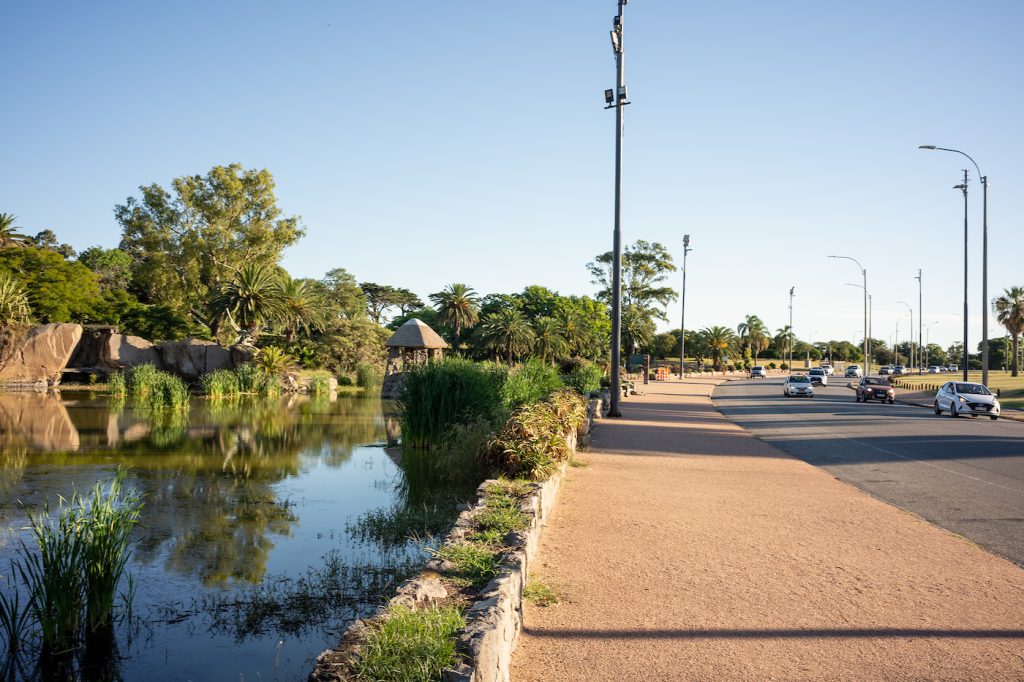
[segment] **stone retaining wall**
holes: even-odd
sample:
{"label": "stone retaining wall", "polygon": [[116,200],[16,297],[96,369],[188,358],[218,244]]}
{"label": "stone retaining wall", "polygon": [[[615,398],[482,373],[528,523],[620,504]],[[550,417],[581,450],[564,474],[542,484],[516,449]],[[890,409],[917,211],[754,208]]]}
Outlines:
{"label": "stone retaining wall", "polygon": [[[530,520],[528,528],[509,535],[507,540],[510,547],[496,577],[481,590],[465,614],[467,625],[457,636],[456,649],[462,659],[456,667],[445,672],[444,679],[448,682],[509,682],[511,657],[523,627],[523,592],[529,576],[529,565],[538,550],[543,529],[556,501],[569,459],[548,480],[534,485],[533,491],[521,501],[521,509]],[[419,607],[432,606],[448,596],[440,577],[445,573],[445,562],[436,557],[429,560],[420,574],[402,584],[382,611],[392,604]],[[309,679],[314,682],[343,679],[344,655],[340,650],[361,636],[366,626],[362,621],[355,621],[345,633],[340,649],[324,651],[318,658]],[[478,487],[478,504],[461,512],[444,544],[459,542],[475,528],[474,516],[487,489],[494,481],[488,480]],[[595,399],[588,402],[588,423],[576,434],[570,434],[567,439],[572,455],[576,452],[578,443],[587,443],[593,423],[602,416],[602,400]]]}

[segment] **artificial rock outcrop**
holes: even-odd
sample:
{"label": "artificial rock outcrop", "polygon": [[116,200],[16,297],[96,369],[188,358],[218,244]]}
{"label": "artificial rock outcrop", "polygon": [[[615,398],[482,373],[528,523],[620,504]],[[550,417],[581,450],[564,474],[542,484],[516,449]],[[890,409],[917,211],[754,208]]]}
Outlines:
{"label": "artificial rock outcrop", "polygon": [[80,340],[83,329],[80,324],[52,323],[32,327],[21,337],[15,337],[12,342],[15,346],[9,357],[0,369],[0,385],[17,385],[43,388],[58,384],[62,373]]}

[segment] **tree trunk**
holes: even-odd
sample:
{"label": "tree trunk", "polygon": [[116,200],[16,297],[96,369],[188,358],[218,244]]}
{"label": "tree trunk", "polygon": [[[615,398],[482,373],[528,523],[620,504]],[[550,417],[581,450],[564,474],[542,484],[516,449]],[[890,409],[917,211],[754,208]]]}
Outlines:
{"label": "tree trunk", "polygon": [[1019,335],[1013,335],[1013,356],[1011,377],[1018,377],[1019,339]]}

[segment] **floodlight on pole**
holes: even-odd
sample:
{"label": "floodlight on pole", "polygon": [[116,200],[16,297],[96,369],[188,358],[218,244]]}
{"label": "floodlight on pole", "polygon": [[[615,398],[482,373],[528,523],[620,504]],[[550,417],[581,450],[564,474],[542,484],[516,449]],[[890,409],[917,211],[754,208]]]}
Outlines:
{"label": "floodlight on pole", "polygon": [[[868,300],[867,277],[866,270],[857,259],[848,256],[830,255],[829,258],[850,260],[856,264],[861,271],[863,279],[863,313],[864,341],[863,348],[865,366],[870,367],[869,343],[868,306]],[[865,375],[869,372],[866,368]]]}
{"label": "floodlight on pole", "polygon": [[680,344],[681,344],[680,357],[680,372],[679,377],[681,382],[684,376],[685,358],[685,314],[686,292],[687,258],[688,253],[693,250],[689,248],[690,238],[690,234],[685,234],[683,238],[683,244],[684,248],[683,261],[682,304]]}
{"label": "floodlight on pole", "polygon": [[606,109],[614,108],[616,112],[615,147],[614,213],[611,296],[612,302],[611,369],[610,403],[608,416],[614,418],[622,416],[619,407],[621,395],[621,324],[622,313],[621,270],[622,265],[621,220],[622,143],[623,139],[623,107],[629,103],[624,78],[623,10],[628,0],[618,0],[618,13],[613,19],[612,46],[616,64],[616,87],[609,103],[609,91],[605,90]]}
{"label": "floodlight on pole", "polygon": [[[974,165],[983,188],[983,210],[982,279],[982,383],[987,385],[988,381],[989,359],[988,332],[988,311],[990,304],[987,292],[988,271],[987,267],[988,253],[987,204],[989,181],[987,175],[983,175],[976,161],[968,154],[960,150],[932,145],[920,145],[918,149],[943,151],[959,154],[967,158]],[[965,361],[964,380],[967,381],[966,370],[967,337],[966,330],[966,303],[965,305],[965,326],[964,343]],[[963,188],[965,200],[965,231],[966,227],[967,176],[965,171]],[[965,238],[965,279],[966,277],[966,236]]]}

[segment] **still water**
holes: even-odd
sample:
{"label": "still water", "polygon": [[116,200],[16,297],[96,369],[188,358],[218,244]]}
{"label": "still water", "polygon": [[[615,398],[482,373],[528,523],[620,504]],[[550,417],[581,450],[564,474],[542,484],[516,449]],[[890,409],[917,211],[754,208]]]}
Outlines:
{"label": "still water", "polygon": [[[337,641],[348,621],[371,612],[393,587],[423,562],[424,543],[407,541],[382,545],[357,532],[364,513],[405,505],[411,482],[386,444],[395,426],[377,399],[357,397],[216,402],[194,398],[187,413],[156,413],[114,403],[97,394],[64,392],[58,395],[0,393],[0,589],[11,590],[9,563],[21,538],[33,546],[24,528],[26,515],[77,490],[85,492],[97,481],[111,479],[120,464],[128,468],[128,484],[142,493],[145,505],[133,538],[133,556],[128,569],[137,583],[132,615],[118,623],[117,653],[109,670],[82,673],[84,678],[146,680],[302,680],[309,673],[314,656]],[[33,678],[33,661],[26,661],[16,677]]]}

